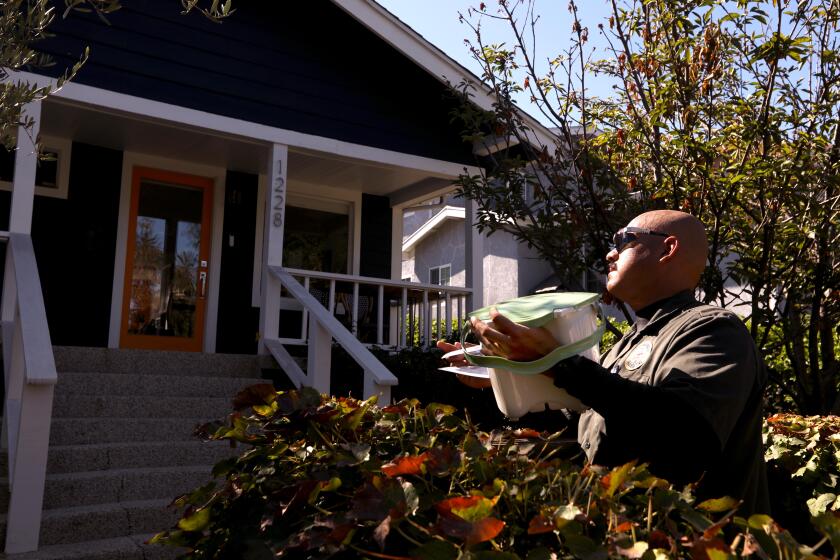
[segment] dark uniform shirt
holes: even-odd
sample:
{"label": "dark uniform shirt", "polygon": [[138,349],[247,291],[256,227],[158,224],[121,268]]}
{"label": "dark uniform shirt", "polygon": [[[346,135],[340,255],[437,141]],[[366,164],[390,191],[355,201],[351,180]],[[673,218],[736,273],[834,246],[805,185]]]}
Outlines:
{"label": "dark uniform shirt", "polygon": [[578,440],[590,461],[605,465],[617,465],[636,459],[649,463],[653,473],[677,483],[701,482],[697,489],[698,499],[727,495],[744,500],[740,513],[770,512],[761,436],[762,418],[762,393],[766,380],[766,371],[751,336],[737,316],[727,310],[698,303],[687,290],[641,310],[633,327],[601,360],[602,368],[593,363],[589,371],[556,370],[555,382],[592,408],[582,414],[578,426]]}

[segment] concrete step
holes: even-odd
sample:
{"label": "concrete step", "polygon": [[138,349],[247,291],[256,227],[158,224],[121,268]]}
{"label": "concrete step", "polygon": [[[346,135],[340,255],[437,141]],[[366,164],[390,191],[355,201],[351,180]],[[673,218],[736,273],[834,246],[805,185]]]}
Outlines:
{"label": "concrete step", "polygon": [[[242,453],[245,447],[239,446],[233,449],[228,442],[200,441],[196,440],[191,441],[167,442],[156,442],[106,443],[100,444],[53,446],[49,449],[47,470],[48,474],[59,474],[117,469],[187,466],[194,465],[212,465],[225,458]],[[8,458],[5,451],[0,453],[0,477],[7,477]]]}
{"label": "concrete step", "polygon": [[174,560],[178,555],[187,552],[183,549],[144,544],[153,537],[153,533],[70,544],[48,546],[42,547],[36,552],[5,555],[8,560]]}
{"label": "concrete step", "polygon": [[189,441],[194,439],[193,432],[195,427],[206,422],[204,418],[54,418],[50,430],[50,445],[54,446],[111,443],[169,441]]}
{"label": "concrete step", "polygon": [[53,418],[68,417],[120,417],[127,418],[136,417],[159,418],[218,418],[232,412],[232,394],[228,397],[211,397],[197,396],[193,397],[97,395],[59,394],[54,395],[53,410]]}
{"label": "concrete step", "polygon": [[[172,499],[127,502],[46,510],[43,514],[40,536],[40,546],[63,545],[123,537],[127,535],[154,533],[170,528],[177,522],[178,516],[176,510],[168,507]],[[0,537],[5,541],[6,525],[6,514],[0,517]]]}
{"label": "concrete step", "polygon": [[[172,499],[208,483],[212,478],[211,473],[212,467],[208,465],[197,466],[123,469],[50,475],[46,478],[43,508],[47,510],[71,507],[131,501],[158,499]],[[8,492],[0,492],[0,511],[8,511]],[[0,479],[3,488],[8,488],[8,479]]]}
{"label": "concrete step", "polygon": [[151,371],[161,375],[251,377],[258,375],[262,358],[254,355],[220,354],[209,354],[193,352],[180,352],[166,351],[55,346],[54,351],[57,372],[88,372],[140,374]]}
{"label": "concrete step", "polygon": [[56,395],[82,395],[99,396],[103,395],[126,396],[160,396],[165,395],[169,397],[189,396],[198,397],[221,397],[230,399],[243,388],[258,383],[265,383],[265,379],[257,378],[209,377],[191,376],[120,374],[107,373],[59,372],[56,388]]}

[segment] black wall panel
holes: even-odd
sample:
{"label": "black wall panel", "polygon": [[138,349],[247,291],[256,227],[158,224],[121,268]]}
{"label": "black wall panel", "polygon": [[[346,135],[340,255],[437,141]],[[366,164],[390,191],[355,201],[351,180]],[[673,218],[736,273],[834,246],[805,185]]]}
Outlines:
{"label": "black wall panel", "polygon": [[98,87],[227,116],[351,142],[457,162],[472,163],[471,146],[462,141],[460,131],[451,121],[450,112],[454,106],[445,86],[327,0],[300,2],[272,2],[247,0],[237,3],[237,12],[219,25],[197,14],[180,15],[180,4],[171,0],[135,0],[109,16],[110,26],[103,23],[96,15],[71,12],[67,19],[57,18],[52,30],[56,36],[41,43],[38,48],[54,56],[58,64],[54,68],[39,71],[57,73],[79,58],[85,45],[91,46],[90,58],[75,81]]}
{"label": "black wall panel", "polygon": [[53,344],[99,347],[107,346],[109,329],[122,165],[122,152],[74,142],[72,149],[68,199],[63,199],[35,196],[32,235],[42,286],[50,331]]}
{"label": "black wall panel", "polygon": [[226,178],[220,283],[219,307],[217,326],[216,352],[252,354],[257,353],[257,341],[259,309],[252,306],[252,285],[256,227],[255,218],[257,205],[258,177],[255,175],[228,171]]}
{"label": "black wall panel", "polygon": [[391,279],[391,238],[392,210],[387,197],[363,194],[362,199],[362,220],[360,254],[360,275],[370,277]]}

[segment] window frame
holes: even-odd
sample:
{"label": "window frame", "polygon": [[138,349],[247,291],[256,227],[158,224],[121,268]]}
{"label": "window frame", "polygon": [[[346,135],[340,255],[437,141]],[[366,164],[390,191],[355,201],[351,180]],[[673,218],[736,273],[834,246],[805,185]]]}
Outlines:
{"label": "window frame", "polygon": [[[428,276],[430,286],[431,285],[446,286],[450,286],[452,277],[451,272],[451,262],[446,264],[432,267],[429,267],[429,271]],[[444,284],[440,283],[441,274],[440,274],[443,269],[448,269],[447,282],[448,283]],[[438,281],[433,283],[432,279],[432,275],[433,271],[437,271],[438,277]]]}
{"label": "window frame", "polygon": [[[50,187],[35,185],[35,195],[63,199],[67,199],[69,191],[69,180],[71,153],[71,140],[66,138],[62,138],[46,135],[40,135],[40,143],[42,152],[56,152],[56,187]],[[11,191],[13,187],[13,178],[12,181],[0,180],[0,190]]]}

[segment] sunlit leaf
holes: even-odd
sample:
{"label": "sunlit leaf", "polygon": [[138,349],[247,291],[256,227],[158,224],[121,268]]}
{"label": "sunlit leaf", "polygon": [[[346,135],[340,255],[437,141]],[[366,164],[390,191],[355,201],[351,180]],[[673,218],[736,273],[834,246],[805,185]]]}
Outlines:
{"label": "sunlit leaf", "polygon": [[189,516],[178,521],[178,527],[184,531],[193,532],[203,531],[209,524],[211,516],[210,508],[203,508],[195,511]]}
{"label": "sunlit leaf", "polygon": [[697,505],[697,509],[709,512],[722,512],[731,510],[735,508],[739,505],[740,501],[727,496],[720,498],[706,500]]}
{"label": "sunlit leaf", "polygon": [[422,474],[423,470],[423,465],[427,459],[427,452],[416,456],[406,456],[400,457],[387,464],[383,465],[381,469],[386,476],[393,477],[404,475],[415,475]]}

